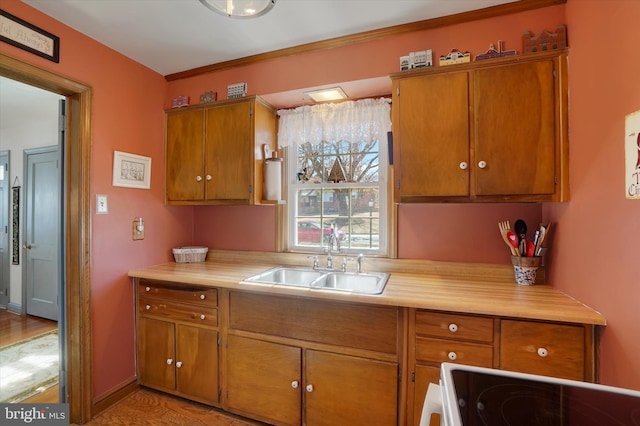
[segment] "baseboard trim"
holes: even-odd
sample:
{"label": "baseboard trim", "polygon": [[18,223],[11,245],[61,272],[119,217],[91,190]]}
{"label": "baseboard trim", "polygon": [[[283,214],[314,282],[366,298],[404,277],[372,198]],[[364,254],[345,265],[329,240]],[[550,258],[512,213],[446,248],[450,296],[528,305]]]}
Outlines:
{"label": "baseboard trim", "polygon": [[91,412],[91,418],[93,418],[139,389],[140,387],[136,378],[132,378],[130,381],[126,382],[115,388],[100,399],[95,401],[94,401]]}
{"label": "baseboard trim", "polygon": [[22,310],[22,305],[11,302],[7,305],[7,310],[21,315],[23,313]]}

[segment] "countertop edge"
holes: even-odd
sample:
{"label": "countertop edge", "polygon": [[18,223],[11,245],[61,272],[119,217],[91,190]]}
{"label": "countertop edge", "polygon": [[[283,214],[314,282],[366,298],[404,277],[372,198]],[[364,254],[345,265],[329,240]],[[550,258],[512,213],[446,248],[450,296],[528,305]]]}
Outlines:
{"label": "countertop edge", "polygon": [[[504,281],[502,274],[494,281],[480,273],[475,276],[473,270],[476,264],[463,267],[461,277],[457,277],[454,271],[432,273],[423,267],[416,272],[406,268],[407,262],[400,262],[406,272],[399,272],[396,268],[374,269],[379,271],[391,269],[391,275],[383,294],[371,295],[312,289],[241,283],[245,278],[281,264],[298,264],[294,262],[288,263],[278,256],[269,256],[265,258],[233,257],[229,258],[210,256],[206,262],[186,264],[171,262],[129,271],[128,277],[222,288],[268,294],[353,303],[361,303],[471,314],[534,320],[606,326],[606,319],[602,314],[562,292],[546,284],[529,286],[518,285],[513,282]],[[488,271],[496,270],[495,265],[488,265]],[[436,265],[435,271],[441,270],[441,265]],[[417,265],[421,262],[408,262]],[[480,263],[479,268],[487,267]],[[384,263],[394,262],[387,259]]]}

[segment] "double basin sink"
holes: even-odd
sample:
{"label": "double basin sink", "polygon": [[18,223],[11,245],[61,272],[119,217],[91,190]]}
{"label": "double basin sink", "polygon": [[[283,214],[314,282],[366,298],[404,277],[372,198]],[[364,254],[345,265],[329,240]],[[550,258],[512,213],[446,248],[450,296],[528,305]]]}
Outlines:
{"label": "double basin sink", "polygon": [[277,285],[315,289],[326,290],[334,290],[348,292],[370,294],[382,294],[389,277],[389,273],[359,273],[336,270],[328,270],[288,266],[279,266],[242,280],[244,283]]}

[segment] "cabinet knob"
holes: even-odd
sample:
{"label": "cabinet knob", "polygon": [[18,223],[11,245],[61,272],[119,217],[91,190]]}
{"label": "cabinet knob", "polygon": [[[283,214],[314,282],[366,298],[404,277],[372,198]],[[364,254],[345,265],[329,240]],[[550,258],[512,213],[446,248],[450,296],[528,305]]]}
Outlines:
{"label": "cabinet knob", "polygon": [[212,176],[211,175],[207,175],[206,178],[207,181],[211,181],[212,180]]}
{"label": "cabinet knob", "polygon": [[313,392],[314,388],[312,384],[308,384],[306,387],[306,391],[310,393],[311,392]]}
{"label": "cabinet knob", "polygon": [[206,296],[205,294],[201,294],[200,297],[201,300],[203,300],[207,297]]}
{"label": "cabinet knob", "polygon": [[291,382],[291,386],[293,389],[297,389],[299,386],[299,382],[296,380]]}
{"label": "cabinet knob", "polygon": [[458,327],[457,324],[453,323],[452,323],[450,324],[449,324],[448,328],[450,332],[455,333],[458,331]]}
{"label": "cabinet knob", "polygon": [[469,167],[468,166],[467,162],[460,162],[459,167],[461,170],[465,170]]}
{"label": "cabinet knob", "polygon": [[146,310],[150,310],[151,306],[147,304],[145,307]]}
{"label": "cabinet knob", "polygon": [[145,286],[145,291],[148,292],[152,289],[151,288],[147,286],[146,288]]}
{"label": "cabinet knob", "polygon": [[548,356],[548,350],[545,348],[542,347],[537,349],[537,353],[540,357],[544,358]]}
{"label": "cabinet knob", "polygon": [[200,317],[201,320],[203,320],[207,317],[203,314],[201,314]]}
{"label": "cabinet knob", "polygon": [[173,363],[173,359],[167,359],[166,361],[167,365],[171,365]]}
{"label": "cabinet knob", "polygon": [[177,368],[181,368],[182,364],[182,363],[181,361],[177,361],[179,362],[175,362],[177,363],[175,364]]}
{"label": "cabinet knob", "polygon": [[482,169],[486,168],[487,164],[485,161],[480,161],[478,162],[478,166],[481,170]]}
{"label": "cabinet knob", "polygon": [[449,352],[447,356],[448,356],[449,359],[453,361],[457,359],[457,355],[456,353],[452,351],[453,352]]}
{"label": "cabinet knob", "polygon": [[202,177],[198,175],[197,177],[196,175],[196,181],[198,182],[202,181]]}

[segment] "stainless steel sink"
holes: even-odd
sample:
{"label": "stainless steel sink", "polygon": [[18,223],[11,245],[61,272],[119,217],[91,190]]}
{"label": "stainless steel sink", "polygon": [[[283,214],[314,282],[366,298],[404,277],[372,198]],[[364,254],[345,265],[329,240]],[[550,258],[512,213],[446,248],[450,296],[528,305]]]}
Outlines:
{"label": "stainless steel sink", "polygon": [[245,279],[244,281],[249,282],[284,285],[309,287],[313,281],[325,275],[323,272],[307,268],[287,267],[280,266]]}
{"label": "stainless steel sink", "polygon": [[348,292],[371,294],[378,294],[382,293],[389,277],[388,273],[364,273],[344,272],[336,270],[324,270],[300,267],[279,266],[247,278],[243,280],[243,283],[251,283],[303,287],[321,290],[334,290]]}
{"label": "stainless steel sink", "polygon": [[361,273],[339,272],[330,272],[312,283],[312,288],[316,288],[357,292],[357,293],[380,294],[384,290],[388,277],[388,273]]}

